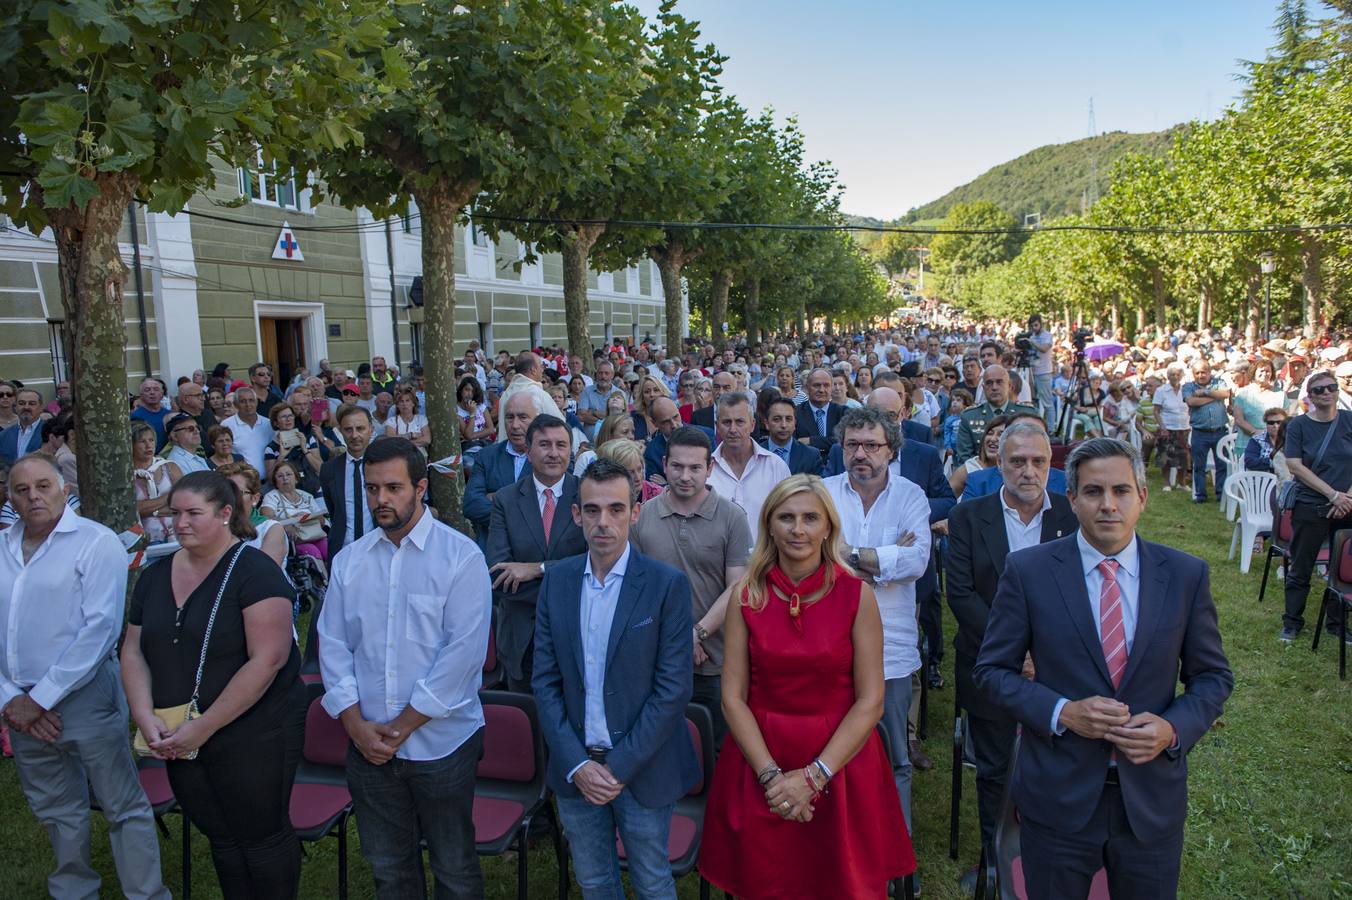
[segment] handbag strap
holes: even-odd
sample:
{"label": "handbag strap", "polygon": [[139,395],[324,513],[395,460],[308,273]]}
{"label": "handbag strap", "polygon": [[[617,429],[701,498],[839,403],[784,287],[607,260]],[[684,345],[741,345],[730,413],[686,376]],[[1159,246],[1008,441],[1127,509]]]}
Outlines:
{"label": "handbag strap", "polygon": [[195,705],[197,701],[207,656],[209,642],[220,605],[234,568],[246,545],[242,540],[238,545],[225,573],[210,613],[204,636],[195,677],[194,688],[190,702]]}
{"label": "handbag strap", "polygon": [[1331,440],[1341,421],[1342,421],[1343,410],[1337,410],[1335,416],[1335,418],[1331,421],[1321,444],[1317,452],[1313,463],[1310,468],[1315,469],[1319,466]]}

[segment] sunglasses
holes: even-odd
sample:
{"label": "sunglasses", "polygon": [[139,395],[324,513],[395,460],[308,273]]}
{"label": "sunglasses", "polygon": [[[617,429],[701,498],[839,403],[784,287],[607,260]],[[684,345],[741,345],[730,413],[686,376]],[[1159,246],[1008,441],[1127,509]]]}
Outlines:
{"label": "sunglasses", "polygon": [[1313,386],[1308,389],[1308,393],[1313,396],[1336,393],[1339,387],[1335,384],[1324,384],[1326,385]]}
{"label": "sunglasses", "polygon": [[1277,426],[1281,425],[1284,420],[1267,420],[1264,424],[1268,426]]}

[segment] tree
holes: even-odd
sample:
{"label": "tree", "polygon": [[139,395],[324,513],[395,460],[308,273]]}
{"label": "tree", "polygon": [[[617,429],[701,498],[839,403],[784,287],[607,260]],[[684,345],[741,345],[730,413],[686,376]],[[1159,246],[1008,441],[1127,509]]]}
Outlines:
{"label": "tree", "polygon": [[[198,0],[192,3],[91,0],[60,4],[37,0],[10,0],[0,21],[0,72],[10,88],[0,102],[0,185],[9,218],[36,233],[50,226],[57,246],[62,299],[71,346],[69,360],[79,452],[78,461],[84,513],[118,530],[136,523],[128,429],[123,298],[126,273],[116,238],[130,202],[143,202],[151,211],[180,211],[192,193],[213,187],[212,153],[235,165],[257,165],[257,154],[286,163],[296,146],[341,147],[361,138],[354,125],[373,102],[376,88],[358,54],[386,46],[390,18],[383,0],[296,0],[281,4],[257,0]],[[388,78],[396,82],[405,70],[400,52],[385,48]]]}
{"label": "tree", "polygon": [[956,292],[963,277],[978,269],[1012,259],[1020,249],[1021,236],[1014,230],[1019,226],[1013,216],[988,201],[956,204],[941,223],[941,233],[935,235],[931,243],[930,263],[947,291]]}
{"label": "tree", "polygon": [[[450,0],[395,5],[403,45],[414,58],[411,78],[388,93],[364,127],[365,142],[325,155],[319,162],[333,190],[347,203],[365,205],[379,216],[402,210],[413,197],[421,214],[428,419],[436,455],[459,454],[458,418],[454,410],[455,224],[478,194],[511,186],[514,192],[556,197],[597,176],[598,152],[623,118],[635,23],[631,11],[603,0],[514,0],[510,2],[461,4]],[[439,512],[464,531],[470,529],[461,511],[461,486],[458,477],[435,477],[432,494]],[[368,63],[380,73],[389,55],[385,51],[368,55]]]}
{"label": "tree", "polygon": [[918,236],[909,232],[886,232],[872,247],[872,253],[879,264],[883,266],[890,276],[896,276],[919,265],[920,259],[917,247]]}

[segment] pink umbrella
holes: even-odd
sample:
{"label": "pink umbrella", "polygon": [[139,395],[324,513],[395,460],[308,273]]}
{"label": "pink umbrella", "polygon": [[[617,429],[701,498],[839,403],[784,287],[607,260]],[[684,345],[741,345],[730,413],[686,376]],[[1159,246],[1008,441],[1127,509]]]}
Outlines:
{"label": "pink umbrella", "polygon": [[1123,353],[1125,349],[1124,344],[1114,341],[1104,341],[1088,344],[1085,349],[1085,358],[1094,362],[1101,362]]}

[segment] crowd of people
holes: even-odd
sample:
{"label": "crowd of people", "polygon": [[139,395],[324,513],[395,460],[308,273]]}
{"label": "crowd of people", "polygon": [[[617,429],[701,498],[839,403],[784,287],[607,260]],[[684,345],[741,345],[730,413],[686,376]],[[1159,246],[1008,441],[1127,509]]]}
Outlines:
{"label": "crowd of people", "polygon": [[[278,387],[266,362],[237,379],[225,363],[167,384],[147,377],[128,406],[139,528],[163,558],[140,571],[128,603],[126,541],[80,514],[71,392],[63,383],[50,403],[32,388],[0,382],[0,458],[8,466],[0,564],[0,702],[29,805],[48,831],[58,861],[48,886],[55,897],[98,891],[88,856],[87,779],[106,812],[124,894],[162,898],[158,845],[125,730],[130,715],[142,754],[164,759],[177,801],[207,838],[225,897],[295,897],[301,852],[287,812],[307,715],[296,634],[299,560],[320,576],[315,632],[325,708],[352,741],[346,767],[362,847],[382,898],[422,894],[424,844],[439,896],[483,896],[470,807],[485,725],[478,694],[490,639],[508,690],[533,696],[549,754],[548,782],[585,897],[621,897],[616,832],[640,897],[675,897],[667,850],[673,804],[703,777],[711,777],[700,873],[736,897],[880,896],[915,873],[913,771],[931,766],[916,732],[920,692],[946,688],[942,601],[955,616],[953,686],[968,715],[984,855],[990,860],[1013,756],[1029,897],[1082,897],[1105,859],[1113,897],[1166,897],[1176,892],[1186,801],[1185,755],[1217,717],[1232,685],[1201,560],[1137,537],[1147,465],[1160,465],[1167,492],[1188,472],[1195,503],[1222,492],[1229,462],[1278,474],[1295,523],[1281,640],[1299,633],[1316,556],[1334,530],[1352,523],[1352,340],[1246,339],[1229,328],[1138,337],[1047,329],[1038,316],[1026,323],[941,321],[857,334],[693,341],[670,353],[648,341],[601,348],[589,359],[556,347],[488,354],[472,343],[454,373],[470,538],[443,524],[428,503],[429,401],[418,365],[398,373],[379,356],[354,371],[321,365]],[[718,751],[715,772],[702,774],[683,721],[689,702],[708,708]]]}

